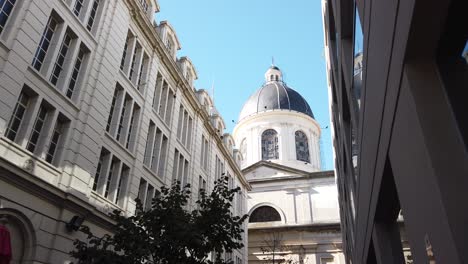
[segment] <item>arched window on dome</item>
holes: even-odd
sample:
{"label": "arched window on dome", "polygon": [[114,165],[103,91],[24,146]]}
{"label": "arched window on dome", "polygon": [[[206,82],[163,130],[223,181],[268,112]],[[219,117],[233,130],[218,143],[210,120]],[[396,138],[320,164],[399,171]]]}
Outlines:
{"label": "arched window on dome", "polygon": [[262,160],[266,160],[279,159],[278,142],[278,135],[276,131],[272,129],[268,129],[263,132],[261,137],[262,153]]}
{"label": "arched window on dome", "polygon": [[270,206],[261,206],[257,208],[251,213],[251,214],[249,218],[249,223],[268,222],[270,222],[281,221],[281,217],[277,210]]}
{"label": "arched window on dome", "polygon": [[279,80],[279,76],[277,74],[275,77],[276,82],[277,81]]}
{"label": "arched window on dome", "polygon": [[301,131],[296,131],[295,134],[296,154],[296,159],[300,161],[309,162],[310,162],[309,148],[307,135]]}
{"label": "arched window on dome", "polygon": [[273,73],[270,77],[270,81],[273,81],[274,80],[274,76]]}
{"label": "arched window on dome", "polygon": [[247,158],[247,145],[246,138],[244,138],[241,142],[240,147],[240,151],[242,155],[242,159],[244,162]]}

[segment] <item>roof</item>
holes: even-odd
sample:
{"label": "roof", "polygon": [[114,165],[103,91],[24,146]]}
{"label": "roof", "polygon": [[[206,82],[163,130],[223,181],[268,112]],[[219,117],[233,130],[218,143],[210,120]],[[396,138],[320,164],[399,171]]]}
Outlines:
{"label": "roof", "polygon": [[262,112],[273,110],[283,110],[296,111],[307,115],[314,118],[313,112],[305,99],[297,92],[281,81],[270,81],[265,84],[258,90],[247,100],[242,109],[239,116],[239,121],[246,117],[252,115]]}

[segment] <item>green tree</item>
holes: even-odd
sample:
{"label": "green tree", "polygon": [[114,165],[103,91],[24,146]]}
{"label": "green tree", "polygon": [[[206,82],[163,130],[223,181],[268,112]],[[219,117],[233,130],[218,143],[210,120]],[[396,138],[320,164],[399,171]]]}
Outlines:
{"label": "green tree", "polygon": [[[224,177],[216,181],[213,191],[209,194],[201,190],[196,209],[192,211],[187,210],[190,196],[190,185],[183,187],[177,182],[169,188],[161,187],[161,194],[153,199],[151,208],[144,210],[138,200],[135,215],[128,217],[123,216],[120,211],[114,211],[110,216],[116,222],[112,234],[96,237],[87,226],[83,226],[80,230],[87,235],[86,241],[74,240],[75,249],[69,254],[80,264],[116,263],[137,264],[145,263],[162,264],[184,263],[189,264],[224,264],[233,263],[233,260],[221,260],[221,252],[231,252],[244,246],[242,242],[242,225],[248,215],[233,216],[231,212],[232,202],[236,193],[240,193],[240,188],[228,189],[228,177]],[[214,260],[209,260],[208,256],[215,251]]]}

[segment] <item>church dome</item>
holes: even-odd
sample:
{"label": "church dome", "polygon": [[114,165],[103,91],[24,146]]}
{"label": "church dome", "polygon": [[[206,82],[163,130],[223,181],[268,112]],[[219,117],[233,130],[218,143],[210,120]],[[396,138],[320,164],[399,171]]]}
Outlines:
{"label": "church dome", "polygon": [[265,74],[266,83],[249,98],[244,105],[240,113],[239,118],[241,120],[246,117],[252,115],[262,112],[273,110],[283,110],[296,111],[307,115],[314,118],[313,112],[305,99],[297,92],[285,84],[282,80],[282,74],[279,68],[275,66],[271,66]]}

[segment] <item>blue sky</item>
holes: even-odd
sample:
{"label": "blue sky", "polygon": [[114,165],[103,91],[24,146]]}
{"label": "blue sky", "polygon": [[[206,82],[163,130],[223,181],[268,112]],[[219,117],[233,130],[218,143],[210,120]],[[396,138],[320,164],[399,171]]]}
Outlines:
{"label": "blue sky", "polygon": [[[321,8],[320,0],[290,0],[286,2],[278,0],[240,0],[236,1],[220,0],[159,0],[161,11],[155,15],[157,21],[167,20],[175,29],[182,47],[177,56],[189,56],[195,65],[199,79],[195,82],[196,87],[210,90],[213,82],[215,89],[215,105],[224,118],[228,132],[232,132],[239,113],[244,103],[251,94],[261,86],[264,80],[263,74],[271,64],[271,59],[274,55],[275,64],[282,69],[286,83],[304,96],[309,103],[317,120],[323,128],[329,126],[328,100],[325,65]],[[322,130],[323,153],[325,168],[329,169],[333,168],[330,128]]]}

